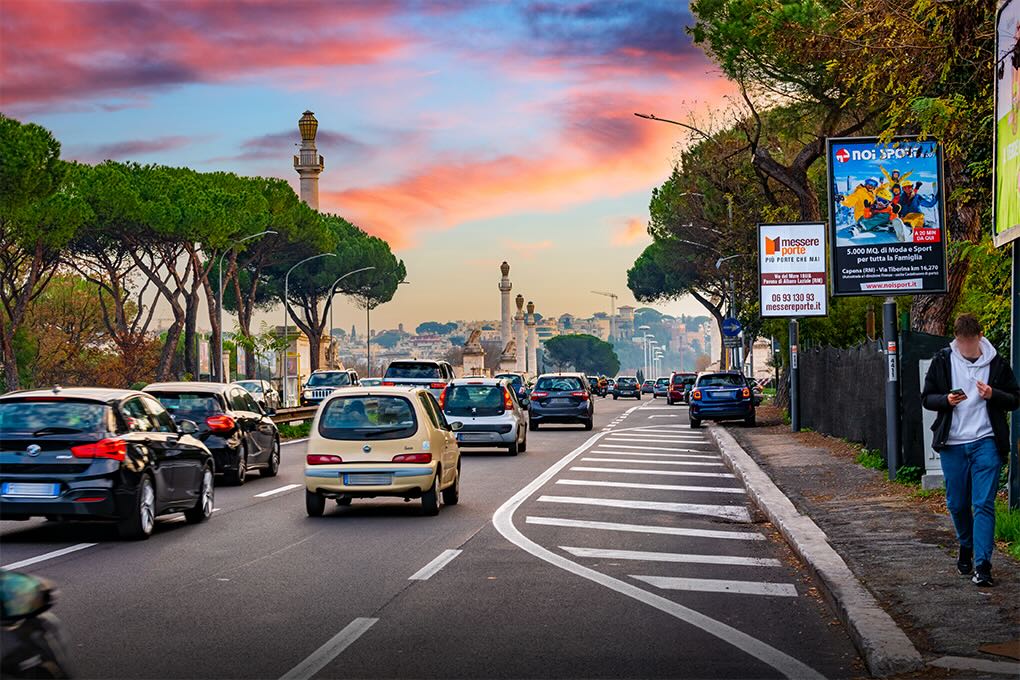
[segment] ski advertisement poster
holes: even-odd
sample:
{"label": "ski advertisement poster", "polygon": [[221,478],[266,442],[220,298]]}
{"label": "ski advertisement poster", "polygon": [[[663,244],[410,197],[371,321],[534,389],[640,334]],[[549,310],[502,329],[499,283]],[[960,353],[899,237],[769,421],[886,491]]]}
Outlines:
{"label": "ski advertisement poster", "polygon": [[946,292],[947,267],[942,152],[937,141],[901,136],[884,143],[875,137],[828,138],[826,154],[829,188],[833,295],[903,295]]}
{"label": "ski advertisement poster", "polygon": [[776,317],[806,317],[827,315],[826,233],[827,225],[823,223],[792,223],[788,224],[758,224],[760,312],[763,318]]}
{"label": "ski advertisement poster", "polygon": [[1020,237],[1020,0],[1010,0],[1001,7],[998,14],[996,35],[995,110],[994,219],[994,238],[996,246],[1001,246]]}

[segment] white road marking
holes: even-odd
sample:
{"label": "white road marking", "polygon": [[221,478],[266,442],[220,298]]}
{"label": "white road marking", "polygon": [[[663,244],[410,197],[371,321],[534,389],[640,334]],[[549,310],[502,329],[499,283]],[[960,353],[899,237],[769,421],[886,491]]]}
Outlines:
{"label": "white road marking", "polygon": [[25,567],[85,549],[97,545],[97,543],[81,543],[75,545],[49,552],[35,557],[29,558],[16,562],[4,565],[1,568],[8,570],[14,570]]}
{"label": "white road marking", "polygon": [[288,440],[281,442],[281,446],[287,446],[287,445],[303,443],[307,442],[310,439],[306,437],[307,438],[302,438],[298,439]]}
{"label": "white road marking", "polygon": [[301,487],[304,485],[295,483],[296,484],[291,484],[254,495],[255,498],[260,498],[267,497],[293,490]]}
{"label": "white road marking", "polygon": [[735,478],[733,474],[729,473],[713,473],[707,472],[685,471],[662,470],[656,469],[635,469],[609,468],[589,466],[575,466],[570,468],[571,471],[600,472],[623,474],[657,475],[674,476],[699,477],[726,478]]}
{"label": "white road marking", "polygon": [[319,648],[303,661],[281,677],[281,680],[302,680],[311,678],[373,626],[380,619],[374,618],[356,618],[336,635]]}
{"label": "white road marking", "polygon": [[750,523],[751,519],[748,511],[745,507],[736,505],[716,505],[617,499],[569,496],[540,496],[537,500],[541,502],[621,508],[711,516],[738,522]]}
{"label": "white road marking", "polygon": [[724,467],[722,462],[715,463],[695,461],[675,461],[641,460],[610,458],[603,458],[585,457],[580,460],[594,462],[616,462],[667,465],[705,466]]}
{"label": "white road marking", "polygon": [[704,439],[667,438],[644,436],[634,436],[629,434],[623,435],[613,435],[609,441],[621,441],[640,442],[648,444],[656,443],[671,444],[692,444],[705,443]]}
{"label": "white road marking", "polygon": [[693,529],[670,526],[643,525],[635,524],[593,521],[533,516],[528,516],[525,523],[540,525],[637,533],[658,534],[717,539],[762,541],[766,539],[763,534],[752,532]]}
{"label": "white road marking", "polygon": [[659,588],[670,590],[729,593],[774,596],[797,597],[797,591],[793,584],[785,583],[760,582],[686,578],[653,576],[631,575],[632,578],[642,581]]}
{"label": "white road marking", "polygon": [[640,483],[586,480],[576,480],[566,479],[564,480],[557,480],[556,484],[579,486],[588,486],[622,488],[703,492],[744,494],[746,490],[742,488],[728,487],[717,487],[689,485],[650,484]]}
{"label": "white road marking", "polygon": [[714,454],[694,453],[661,453],[647,452],[625,451],[607,450],[600,447],[593,452],[599,455],[612,455],[616,456],[620,455],[627,456],[650,457],[679,458],[708,459],[712,459],[721,460],[720,456]]}
{"label": "white road marking", "polygon": [[681,563],[690,563],[720,565],[768,567],[779,567],[783,565],[778,559],[770,558],[760,558],[718,555],[694,554],[603,549],[560,546],[560,548],[576,556],[601,559],[613,559]]}
{"label": "white road marking", "polygon": [[685,436],[686,437],[698,437],[705,439],[703,436],[695,433],[690,433],[689,430],[676,428],[666,425],[641,427],[632,430],[634,434],[645,435],[643,434],[656,435]]}
{"label": "white road marking", "polygon": [[683,414],[678,413],[676,414],[658,414],[649,416],[649,418],[664,418],[675,417],[679,417]]}
{"label": "white road marking", "polygon": [[449,549],[446,550],[410,577],[408,580],[427,580],[450,562],[463,551],[459,550]]}
{"label": "white road marking", "polygon": [[[645,451],[689,452],[698,453],[703,453],[702,449],[662,447],[661,446],[631,445],[612,443],[601,444],[595,448],[600,449],[604,447],[611,447],[615,449],[627,449]],[[686,446],[699,446],[712,447],[707,443],[699,443],[691,442]]]}

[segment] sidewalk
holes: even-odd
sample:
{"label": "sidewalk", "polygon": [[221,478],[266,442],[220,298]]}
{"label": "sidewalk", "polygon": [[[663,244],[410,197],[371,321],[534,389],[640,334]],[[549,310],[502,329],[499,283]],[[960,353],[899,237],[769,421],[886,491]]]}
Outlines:
{"label": "sidewalk", "polygon": [[[1016,659],[983,653],[979,648],[986,645],[1014,641],[1020,639],[1020,564],[997,550],[993,558],[994,589],[980,589],[958,575],[955,568],[956,540],[941,497],[923,500],[911,496],[914,488],[886,482],[886,473],[862,467],[854,461],[860,447],[812,432],[791,433],[774,408],[762,407],[757,429],[728,426],[727,430],[804,516],[808,515],[826,535],[831,545],[857,578],[902,629],[927,663],[945,656],[1014,663]],[[975,677],[979,672],[927,668],[924,677]]]}

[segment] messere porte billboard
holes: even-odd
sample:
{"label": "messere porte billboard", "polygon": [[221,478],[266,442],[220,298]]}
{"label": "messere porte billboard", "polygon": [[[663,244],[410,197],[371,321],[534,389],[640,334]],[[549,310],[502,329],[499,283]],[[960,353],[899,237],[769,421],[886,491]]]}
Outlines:
{"label": "messere porte billboard", "polygon": [[792,223],[788,224],[758,224],[760,300],[761,317],[790,317],[823,316],[827,315],[826,228],[825,223]]}
{"label": "messere porte billboard", "polygon": [[921,141],[914,137],[895,137],[886,143],[876,138],[829,138],[827,142],[833,295],[875,295],[937,293],[946,291],[946,238],[941,146],[934,140]]}

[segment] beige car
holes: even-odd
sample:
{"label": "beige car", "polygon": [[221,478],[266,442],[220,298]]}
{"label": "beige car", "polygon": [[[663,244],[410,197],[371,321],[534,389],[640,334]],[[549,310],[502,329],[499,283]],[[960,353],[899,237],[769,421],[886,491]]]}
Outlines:
{"label": "beige car", "polygon": [[340,505],[348,505],[356,498],[397,497],[406,499],[420,498],[425,515],[434,515],[439,512],[440,500],[447,505],[455,505],[459,499],[461,470],[460,451],[454,433],[463,426],[460,422],[448,423],[436,400],[427,389],[394,387],[351,387],[334,390],[320,406],[312,424],[305,464],[306,509],[309,516],[317,517],[323,514],[327,499],[334,499]]}

